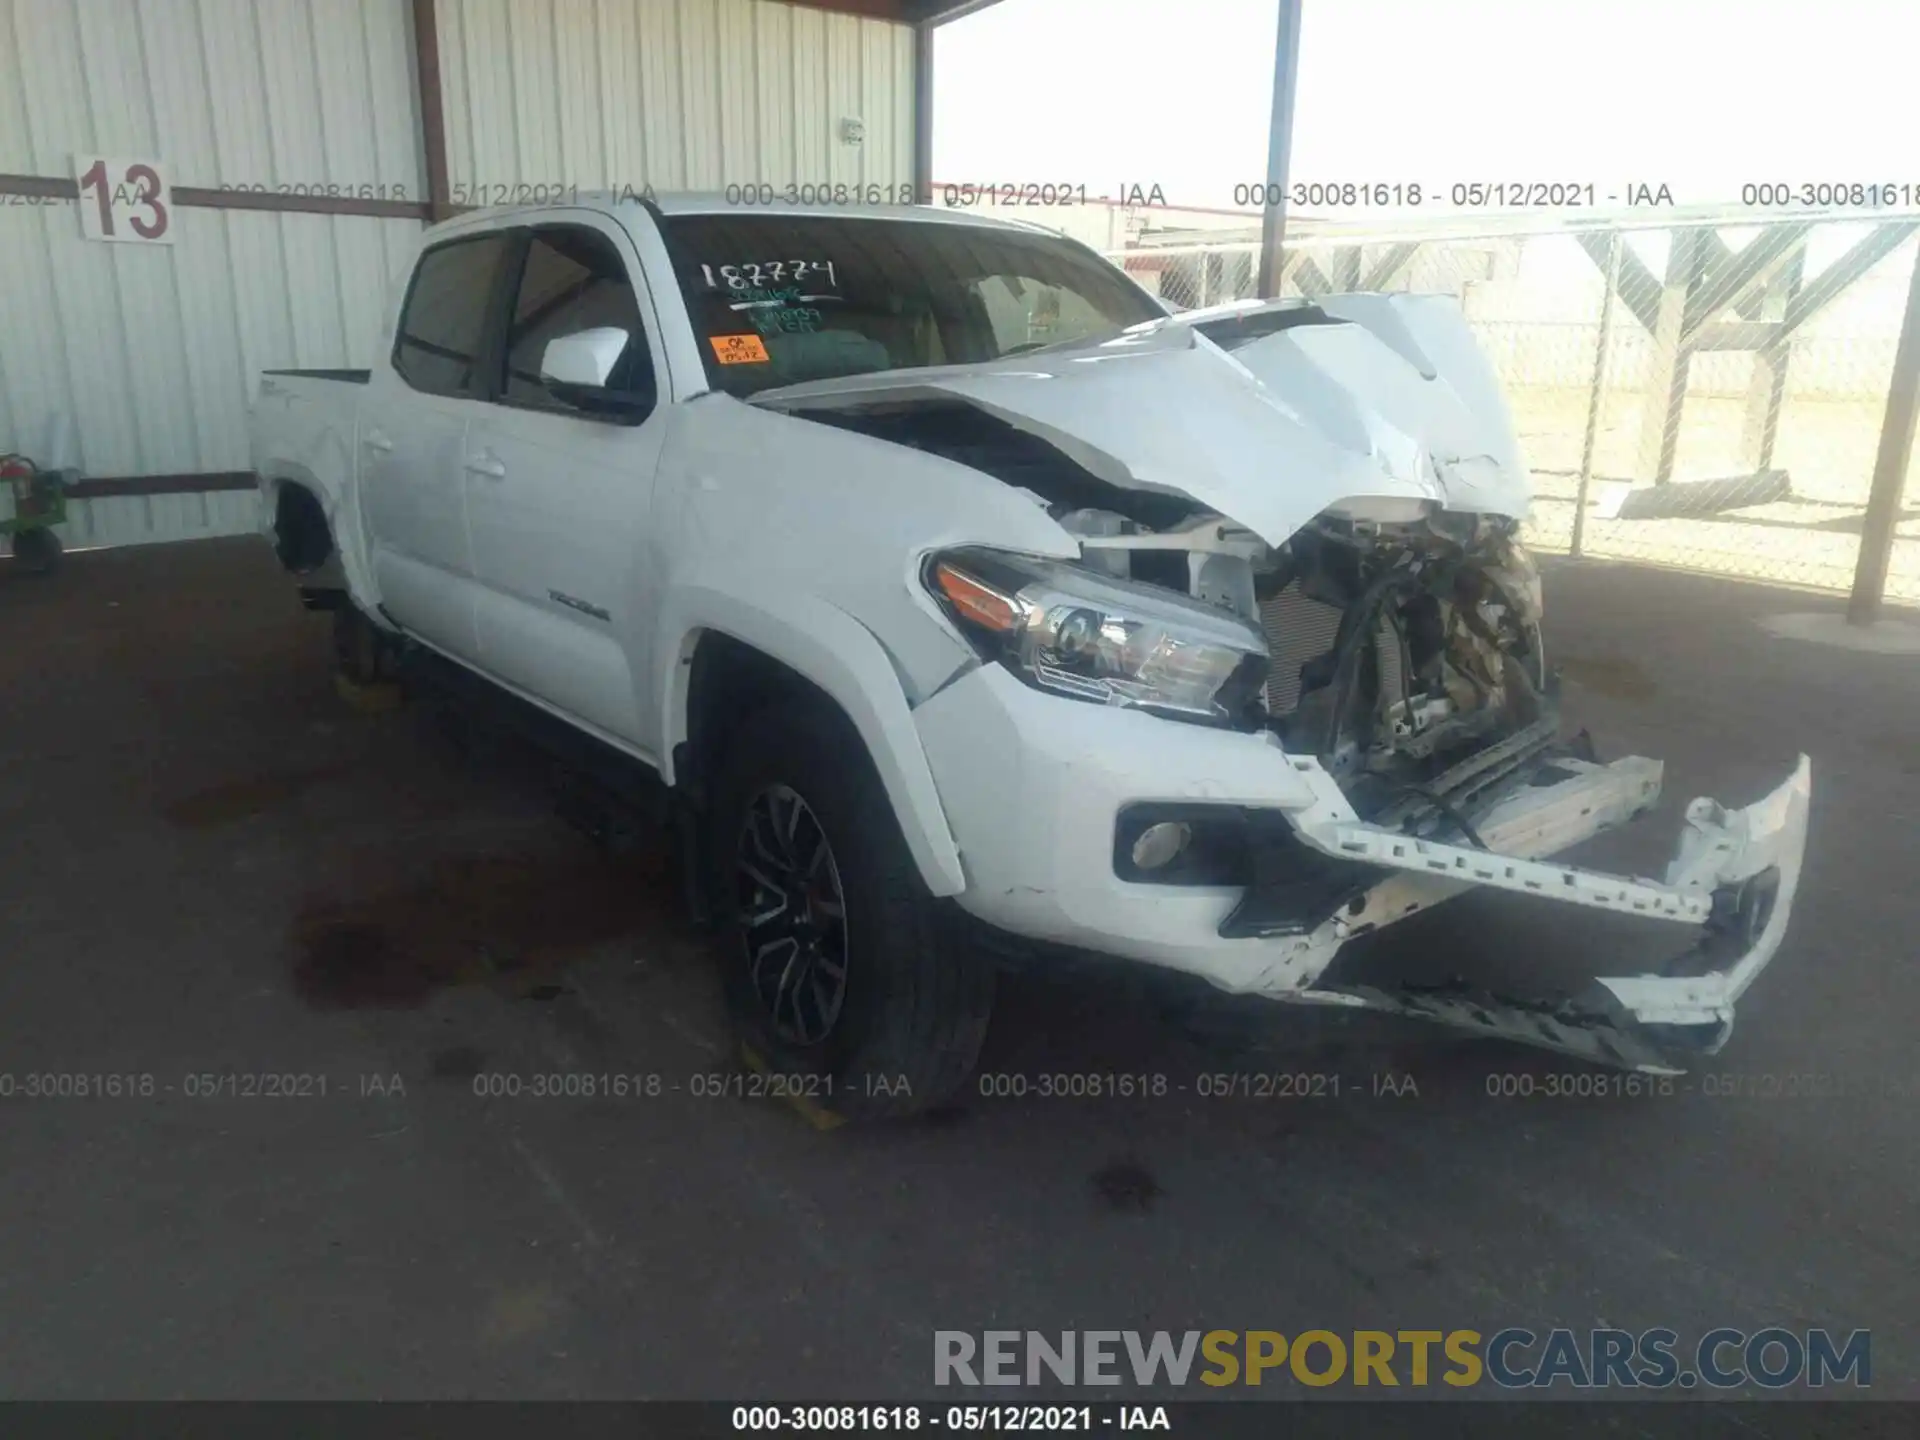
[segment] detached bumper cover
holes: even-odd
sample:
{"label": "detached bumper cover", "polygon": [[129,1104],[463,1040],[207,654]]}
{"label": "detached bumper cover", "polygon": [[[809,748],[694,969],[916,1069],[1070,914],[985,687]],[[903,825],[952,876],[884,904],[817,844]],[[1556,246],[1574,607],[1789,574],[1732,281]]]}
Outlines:
{"label": "detached bumper cover", "polygon": [[1600,981],[1642,1023],[1732,1026],[1732,1006],[1778,953],[1802,870],[1811,791],[1810,761],[1802,754],[1791,778],[1760,802],[1731,813],[1710,799],[1696,799],[1687,810],[1687,832],[1668,876],[1668,885],[1712,893],[1712,907],[1699,946],[1660,974]]}
{"label": "detached bumper cover", "polygon": [[[1543,834],[1517,835],[1512,823],[1486,835],[1489,851],[1418,841],[1353,822],[1326,821],[1301,824],[1301,838],[1324,853],[1400,869],[1400,883],[1383,882],[1355,914],[1332,922],[1354,934],[1388,908],[1404,913],[1423,882],[1446,884],[1448,894],[1463,885],[1484,885],[1698,926],[1695,943],[1655,970],[1632,976],[1604,977],[1569,1002],[1541,1002],[1472,993],[1462,988],[1327,987],[1298,997],[1380,1008],[1648,1071],[1681,1070],[1689,1056],[1717,1052],[1732,1033],[1735,1003],[1781,948],[1802,868],[1811,791],[1810,761],[1802,754],[1790,778],[1755,804],[1733,812],[1705,797],[1687,807],[1685,832],[1663,882],[1627,878],[1525,858]],[[1587,772],[1599,791],[1620,790],[1606,778],[1638,772],[1657,795],[1658,765],[1637,758]],[[1566,812],[1563,802],[1535,806],[1544,817]]]}

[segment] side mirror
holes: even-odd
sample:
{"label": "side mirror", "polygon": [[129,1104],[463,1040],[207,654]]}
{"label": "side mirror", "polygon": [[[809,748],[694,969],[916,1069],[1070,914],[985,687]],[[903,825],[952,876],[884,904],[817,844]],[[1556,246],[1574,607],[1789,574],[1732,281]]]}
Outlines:
{"label": "side mirror", "polygon": [[[553,398],[586,413],[628,423],[638,423],[654,408],[654,394],[606,388],[633,338],[627,330],[611,326],[588,329],[549,341],[542,354],[539,377]],[[641,373],[650,374],[644,365]]]}
{"label": "side mirror", "polygon": [[545,346],[540,367],[540,379],[551,387],[554,383],[603,389],[630,341],[629,332],[617,327],[597,327],[552,340]]}

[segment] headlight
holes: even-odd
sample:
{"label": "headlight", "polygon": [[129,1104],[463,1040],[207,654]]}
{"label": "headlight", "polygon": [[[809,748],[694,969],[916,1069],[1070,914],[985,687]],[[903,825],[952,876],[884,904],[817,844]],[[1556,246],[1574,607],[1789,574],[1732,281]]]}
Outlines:
{"label": "headlight", "polygon": [[1003,662],[1035,687],[1106,705],[1145,709],[1214,723],[1237,723],[1256,713],[1269,662],[1265,638],[1255,626],[1223,610],[1159,589],[1089,572],[1064,563],[971,548],[934,557],[928,568],[928,587],[984,653]]}

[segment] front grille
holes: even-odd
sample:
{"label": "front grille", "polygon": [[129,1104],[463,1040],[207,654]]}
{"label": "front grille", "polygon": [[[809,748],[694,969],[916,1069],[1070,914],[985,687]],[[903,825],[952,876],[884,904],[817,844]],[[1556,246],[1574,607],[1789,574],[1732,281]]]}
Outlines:
{"label": "front grille", "polygon": [[[1300,667],[1332,650],[1343,612],[1338,608],[1302,595],[1297,581],[1260,606],[1260,620],[1268,642],[1271,663],[1265,698],[1270,715],[1289,715],[1300,699]],[[1394,702],[1401,698],[1400,649],[1390,625],[1382,618],[1375,639],[1384,693]]]}

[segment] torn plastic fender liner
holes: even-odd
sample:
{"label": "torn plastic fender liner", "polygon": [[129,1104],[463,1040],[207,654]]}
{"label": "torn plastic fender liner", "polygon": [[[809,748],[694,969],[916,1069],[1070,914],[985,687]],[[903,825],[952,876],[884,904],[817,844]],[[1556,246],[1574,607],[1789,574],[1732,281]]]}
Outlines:
{"label": "torn plastic fender liner", "polygon": [[1566,1006],[1518,1005],[1460,995],[1356,987],[1303,992],[1297,997],[1388,1009],[1642,1069],[1672,1069],[1663,1059],[1675,1040],[1698,1053],[1716,1052],[1731,1034],[1734,1003],[1776,954],[1784,938],[1803,863],[1811,788],[1810,760],[1802,754],[1791,777],[1761,800],[1736,812],[1704,797],[1687,806],[1687,828],[1663,883],[1408,837],[1345,817],[1334,807],[1299,824],[1300,838],[1328,855],[1371,863],[1449,885],[1478,884],[1703,927],[1699,943],[1660,969],[1629,977],[1599,978],[1587,997]]}

